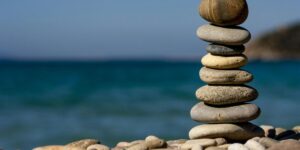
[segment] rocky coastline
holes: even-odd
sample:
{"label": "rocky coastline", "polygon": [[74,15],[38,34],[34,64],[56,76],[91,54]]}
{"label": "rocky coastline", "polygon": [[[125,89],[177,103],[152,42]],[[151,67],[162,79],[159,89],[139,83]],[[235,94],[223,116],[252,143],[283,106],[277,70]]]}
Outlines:
{"label": "rocky coastline", "polygon": [[300,22],[299,22],[288,25],[282,26],[267,32],[257,37],[251,42],[247,45],[245,53],[251,60],[270,61],[291,60],[299,60],[300,58]]}

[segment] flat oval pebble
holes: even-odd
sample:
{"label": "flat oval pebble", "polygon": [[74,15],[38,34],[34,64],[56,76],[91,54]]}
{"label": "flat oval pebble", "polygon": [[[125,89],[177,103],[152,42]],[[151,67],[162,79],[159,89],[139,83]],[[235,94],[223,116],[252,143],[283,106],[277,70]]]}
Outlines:
{"label": "flat oval pebble", "polygon": [[201,80],[207,83],[207,84],[222,85],[226,85],[231,84],[229,85],[236,84],[244,84],[249,82],[253,80],[253,75],[250,73],[246,71],[242,70],[221,70],[213,69],[205,67],[202,67],[199,73]]}
{"label": "flat oval pebble", "polygon": [[254,137],[260,137],[264,136],[264,131],[259,127],[250,123],[243,123],[239,124],[210,124],[200,125],[195,127],[190,130],[189,135],[190,139],[210,138],[224,138],[228,140],[239,141],[245,141]]}
{"label": "flat oval pebble", "polygon": [[207,46],[206,50],[207,52],[215,55],[228,56],[234,55],[238,55],[242,54],[245,50],[245,46],[243,45],[231,46],[227,45],[211,44],[208,46]]}
{"label": "flat oval pebble", "polygon": [[217,105],[236,104],[234,103],[248,102],[254,100],[258,97],[258,91],[253,88],[248,86],[242,85],[230,85],[226,86],[218,85],[211,86],[213,85],[207,85],[200,88],[196,91],[196,95],[197,99],[204,101],[206,104]]}
{"label": "flat oval pebble", "polygon": [[241,67],[247,64],[248,60],[246,56],[245,55],[227,56],[221,56],[213,55],[209,53],[203,57],[201,61],[201,63],[205,66],[209,68],[218,69],[236,69]]}
{"label": "flat oval pebble", "polygon": [[234,123],[245,122],[253,120],[257,118],[260,114],[260,109],[254,104],[243,104],[232,106],[213,107],[207,105],[202,102],[201,102],[197,104],[191,109],[191,118],[195,121],[209,123]]}
{"label": "flat oval pebble", "polygon": [[213,25],[208,24],[206,25],[200,26],[197,31],[197,36],[201,39],[208,42],[213,43],[221,44],[226,45],[242,45],[246,43],[251,39],[251,35],[249,31],[241,27],[236,26],[226,27],[221,27]]}

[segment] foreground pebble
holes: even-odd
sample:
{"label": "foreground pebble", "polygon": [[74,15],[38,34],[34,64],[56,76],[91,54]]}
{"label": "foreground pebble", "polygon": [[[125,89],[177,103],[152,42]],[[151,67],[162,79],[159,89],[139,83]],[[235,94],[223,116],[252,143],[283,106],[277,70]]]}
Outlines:
{"label": "foreground pebble", "polygon": [[279,142],[281,143],[275,144],[267,150],[300,150],[300,142],[296,140],[286,140],[284,141]]}
{"label": "foreground pebble", "polygon": [[232,27],[221,27],[213,25],[207,24],[208,25],[204,25],[198,28],[197,33],[198,37],[203,40],[208,42],[213,43],[228,45],[242,45],[246,43],[251,39],[251,35],[249,31],[241,27],[236,27],[238,26]]}
{"label": "foreground pebble", "polygon": [[227,56],[219,56],[210,54],[206,54],[201,60],[201,63],[205,66],[209,68],[216,69],[236,69],[241,67],[247,64],[248,60],[246,56],[245,55]]}
{"label": "foreground pebble", "polygon": [[279,141],[266,137],[262,137],[264,138],[261,138],[257,141],[265,147],[268,148],[280,142],[277,142]]}
{"label": "foreground pebble", "polygon": [[191,109],[191,118],[196,121],[200,122],[211,123],[232,123],[245,122],[253,120],[257,118],[260,114],[260,109],[254,104],[246,104],[248,103],[232,106],[228,106],[214,107],[204,104],[206,103],[201,102],[197,104]]}
{"label": "foreground pebble", "polygon": [[248,140],[244,145],[250,150],[265,150],[266,149],[263,145],[258,142],[254,140]]}
{"label": "foreground pebble", "polygon": [[96,145],[91,145],[87,147],[87,150],[109,150],[110,148],[108,146],[99,144],[94,144]]}
{"label": "foreground pebble", "polygon": [[213,86],[209,85],[205,85],[207,86],[203,86],[196,91],[196,95],[197,99],[204,101],[206,104],[217,105],[233,104],[237,103],[248,102],[253,100],[257,98],[258,94],[257,90],[251,87],[247,86],[240,85],[234,86],[227,86],[215,85]]}
{"label": "foreground pebble", "polygon": [[185,143],[180,146],[181,149],[192,149],[193,146],[198,145],[199,145],[204,148],[206,147],[213,146],[217,145],[217,144],[216,140],[212,139],[197,139],[195,140],[189,140],[185,142]]}
{"label": "foreground pebble", "polygon": [[64,150],[65,146],[56,145],[52,145],[50,146],[46,146],[34,148],[33,150]]}
{"label": "foreground pebble", "polygon": [[156,148],[160,148],[165,146],[166,144],[167,143],[163,140],[158,138],[158,137],[152,135],[147,137],[146,136],[145,140],[147,147],[151,149]]}
{"label": "foreground pebble", "polygon": [[99,140],[93,139],[85,139],[77,141],[67,144],[66,146],[69,147],[74,147],[78,148],[87,149],[88,146],[96,144],[100,144],[101,142]]}

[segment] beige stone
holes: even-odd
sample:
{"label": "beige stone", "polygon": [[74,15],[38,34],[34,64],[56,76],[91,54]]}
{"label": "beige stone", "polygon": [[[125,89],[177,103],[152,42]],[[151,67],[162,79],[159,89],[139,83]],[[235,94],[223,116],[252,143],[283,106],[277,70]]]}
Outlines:
{"label": "beige stone", "polygon": [[242,67],[247,64],[248,60],[246,56],[245,55],[227,56],[221,56],[213,55],[208,53],[208,54],[203,57],[201,61],[201,63],[205,66],[209,68],[218,69],[236,69]]}
{"label": "beige stone", "polygon": [[223,144],[225,145],[220,145],[217,147],[222,148],[227,150],[231,144]]}
{"label": "beige stone", "polygon": [[293,129],[291,130],[297,131],[295,132],[300,133],[300,125],[298,126],[293,127]]}
{"label": "beige stone", "polygon": [[296,140],[283,140],[285,141],[281,141],[280,143],[275,144],[268,149],[269,150],[300,150],[300,142]]}
{"label": "beige stone", "polygon": [[274,145],[275,144],[280,143],[278,141],[267,137],[262,137],[264,138],[260,138],[258,142],[262,144],[264,147],[268,148]]}
{"label": "beige stone", "polygon": [[254,104],[247,104],[247,103],[231,106],[222,106],[216,107],[208,105],[202,102],[201,102],[197,104],[191,109],[191,118],[196,121],[200,122],[211,123],[234,123],[245,122],[250,121],[255,119],[260,115],[260,111],[259,107]]}
{"label": "beige stone", "polygon": [[100,144],[101,142],[99,140],[93,139],[85,139],[77,141],[67,144],[66,146],[69,147],[75,147],[80,148],[87,149],[88,146],[96,144]]}
{"label": "beige stone", "polygon": [[228,148],[228,150],[249,150],[247,147],[242,144],[236,143],[235,144],[231,144]]}
{"label": "beige stone", "polygon": [[130,146],[131,147],[126,148],[126,150],[148,150],[149,149],[146,144],[145,142],[140,142],[142,143],[138,143]]}
{"label": "beige stone", "polygon": [[96,144],[88,146],[87,150],[110,150],[110,148],[108,146],[100,144]]}
{"label": "beige stone", "polygon": [[254,137],[261,137],[264,135],[264,131],[259,127],[250,123],[242,123],[240,124],[208,124],[200,125],[195,127],[190,130],[189,135],[190,139],[209,138],[220,138],[220,137],[224,138],[228,140],[239,141],[245,141],[250,139]]}
{"label": "beige stone", "polygon": [[208,42],[213,43],[228,45],[242,45],[246,43],[251,39],[251,35],[249,31],[241,27],[236,26],[232,27],[221,27],[213,25],[208,24],[206,25],[200,26],[197,31],[197,36],[201,39]]}
{"label": "beige stone", "polygon": [[206,82],[207,84],[220,85],[229,85],[244,84],[249,82],[253,80],[253,75],[250,73],[246,71],[242,70],[223,70],[213,69],[205,67],[202,67],[200,71],[199,70],[199,75],[202,81]]}
{"label": "beige stone", "polygon": [[158,137],[152,135],[147,137],[146,137],[145,141],[148,148],[152,149],[157,148],[161,148],[166,146],[166,142],[163,140],[158,138]]}
{"label": "beige stone", "polygon": [[254,140],[248,140],[245,144],[246,147],[250,150],[265,150],[266,148],[258,142]]}
{"label": "beige stone", "polygon": [[195,145],[194,144],[191,150],[203,150],[203,146],[202,146],[198,144]]}
{"label": "beige stone", "polygon": [[127,147],[131,145],[129,142],[120,142],[115,146],[118,147]]}
{"label": "beige stone", "polygon": [[224,86],[220,85],[205,85],[198,89],[195,94],[197,98],[198,99],[203,101],[207,104],[215,105],[219,105],[221,106],[229,104],[235,104],[239,103],[252,101],[256,99],[258,97],[258,93],[257,90],[249,86],[241,85]]}
{"label": "beige stone", "polygon": [[227,140],[223,138],[216,138],[215,140],[217,144],[217,146],[218,146],[222,145],[227,144]]}
{"label": "beige stone", "polygon": [[214,147],[216,146],[212,147],[209,147],[204,150],[228,150],[226,148]]}
{"label": "beige stone", "polygon": [[196,139],[194,140],[189,140],[185,142],[185,143],[180,146],[181,149],[190,149],[195,145],[199,145],[203,147],[203,148],[211,146],[213,146],[217,145],[217,144],[216,140],[212,139]]}
{"label": "beige stone", "polygon": [[35,148],[32,150],[64,150],[65,147],[60,145],[52,145],[50,146],[44,146]]}

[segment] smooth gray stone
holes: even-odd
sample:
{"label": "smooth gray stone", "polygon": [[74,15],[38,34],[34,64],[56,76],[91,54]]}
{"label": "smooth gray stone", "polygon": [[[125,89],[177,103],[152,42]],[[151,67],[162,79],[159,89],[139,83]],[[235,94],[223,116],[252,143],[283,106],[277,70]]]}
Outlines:
{"label": "smooth gray stone", "polygon": [[223,70],[213,69],[205,67],[202,67],[199,73],[201,80],[207,83],[207,84],[222,85],[242,84],[248,83],[249,82],[253,80],[253,75],[250,73],[246,71],[242,70]]}
{"label": "smooth gray stone", "polygon": [[198,28],[197,32],[197,36],[201,39],[203,40],[211,43],[215,43],[225,45],[242,45],[246,43],[251,39],[251,35],[249,31],[244,28],[238,26],[222,27],[209,24],[205,25],[204,25]]}
{"label": "smooth gray stone", "polygon": [[215,107],[207,105],[202,102],[201,102],[197,104],[191,109],[191,118],[196,121],[200,122],[209,123],[236,123],[247,122],[256,119],[260,114],[260,108],[254,104],[246,104],[248,103],[237,105],[231,106],[227,106]]}
{"label": "smooth gray stone", "polygon": [[206,48],[207,52],[208,52],[215,55],[229,56],[234,55],[238,55],[242,54],[245,50],[245,46],[243,45],[232,46],[226,45],[228,46],[224,45],[215,44],[211,44]]}
{"label": "smooth gray stone", "polygon": [[204,101],[207,104],[220,106],[224,105],[240,103],[244,102],[248,102],[254,100],[258,97],[258,91],[253,88],[248,86],[242,85],[227,85],[229,86],[223,85],[207,85],[200,88],[196,91],[196,95],[197,99]]}

